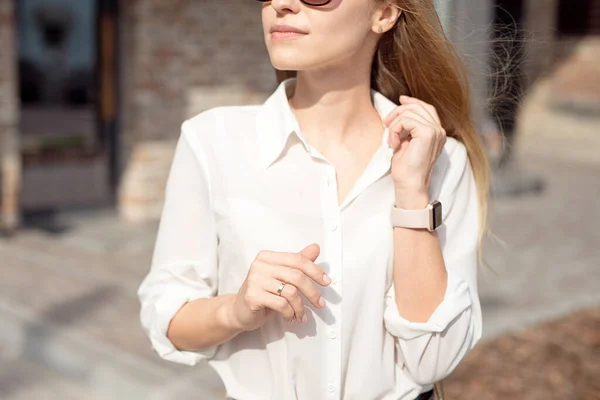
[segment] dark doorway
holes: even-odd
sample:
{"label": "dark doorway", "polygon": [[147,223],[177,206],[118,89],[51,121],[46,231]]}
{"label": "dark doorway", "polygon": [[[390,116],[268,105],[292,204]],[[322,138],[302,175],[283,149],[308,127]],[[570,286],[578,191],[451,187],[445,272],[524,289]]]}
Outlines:
{"label": "dark doorway", "polygon": [[114,205],[117,170],[117,67],[117,13],[116,0],[19,0],[17,4],[18,27],[19,92],[21,101],[19,130],[21,135],[23,166],[22,208],[23,212],[83,206]]}
{"label": "dark doorway", "polygon": [[558,32],[559,36],[573,36],[596,35],[600,35],[600,0],[587,0],[571,1],[561,0],[559,4],[558,21]]}

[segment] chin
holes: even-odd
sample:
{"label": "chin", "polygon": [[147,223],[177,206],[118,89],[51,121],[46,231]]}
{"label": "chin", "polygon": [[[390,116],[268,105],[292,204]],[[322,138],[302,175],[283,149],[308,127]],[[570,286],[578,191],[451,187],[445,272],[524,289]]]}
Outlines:
{"label": "chin", "polygon": [[303,67],[302,64],[297,62],[292,62],[288,61],[282,62],[279,60],[273,60],[272,58],[271,62],[274,68],[275,68],[281,71],[296,71],[304,68]]}
{"label": "chin", "polygon": [[278,70],[283,71],[297,71],[300,69],[301,69],[297,64],[293,64],[285,63],[287,64],[276,63],[272,63],[273,67]]}
{"label": "chin", "polygon": [[270,59],[272,65],[277,69],[283,71],[296,71],[310,68],[312,64],[303,59],[306,57],[296,57],[295,55],[287,54],[283,52],[276,51],[275,54],[271,54]]}

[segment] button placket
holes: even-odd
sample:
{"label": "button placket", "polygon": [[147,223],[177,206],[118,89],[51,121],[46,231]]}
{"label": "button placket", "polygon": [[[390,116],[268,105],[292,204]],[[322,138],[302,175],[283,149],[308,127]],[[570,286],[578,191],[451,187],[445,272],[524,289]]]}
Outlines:
{"label": "button placket", "polygon": [[333,231],[337,230],[338,226],[338,222],[336,220],[332,220],[330,223],[330,230]]}
{"label": "button placket", "polygon": [[[332,281],[326,291],[336,292],[336,296],[342,296],[342,289],[340,284],[342,269],[342,228],[340,210],[338,204],[337,184],[335,176],[335,169],[329,164],[329,169],[323,180],[324,197],[322,205],[323,209],[324,223],[323,227],[329,265],[328,275],[331,277]],[[339,340],[342,321],[341,306],[338,302],[328,302],[326,307],[333,317],[333,323],[329,325],[323,340],[327,341],[327,350],[326,362],[327,368],[326,385],[327,399],[339,399],[339,390],[341,371],[341,341]]]}

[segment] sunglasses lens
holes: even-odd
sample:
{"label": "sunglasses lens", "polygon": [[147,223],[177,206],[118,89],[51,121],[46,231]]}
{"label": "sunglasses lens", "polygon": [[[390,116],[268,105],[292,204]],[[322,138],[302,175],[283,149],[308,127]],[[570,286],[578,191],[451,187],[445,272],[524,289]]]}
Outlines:
{"label": "sunglasses lens", "polygon": [[[303,3],[308,5],[315,6],[322,6],[327,4],[332,0],[301,0]],[[263,2],[267,2],[272,0],[258,0],[256,1]]]}

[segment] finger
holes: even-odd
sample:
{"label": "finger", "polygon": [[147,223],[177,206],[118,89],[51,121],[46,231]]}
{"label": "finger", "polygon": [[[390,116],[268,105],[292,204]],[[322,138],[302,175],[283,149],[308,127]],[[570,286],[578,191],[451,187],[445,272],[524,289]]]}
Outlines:
{"label": "finger", "polygon": [[329,285],[331,283],[324,271],[311,260],[302,254],[294,252],[287,252],[265,251],[262,255],[263,260],[273,265],[282,265],[297,269],[301,271],[313,280],[323,286]]}
{"label": "finger", "polygon": [[433,105],[427,103],[420,99],[404,95],[400,97],[400,100],[403,105],[414,104],[420,105],[430,116],[434,122],[441,125],[440,119],[436,109]]}
{"label": "finger", "polygon": [[403,116],[405,117],[399,117],[391,124],[389,129],[390,133],[390,137],[389,140],[391,141],[390,145],[393,149],[400,145],[400,142],[408,136],[415,137],[415,132],[423,126],[420,122],[413,119],[409,117]]}
{"label": "finger", "polygon": [[434,125],[438,124],[437,120],[427,111],[423,105],[419,103],[414,102],[401,105],[392,111],[386,119],[386,121],[390,122],[398,116],[403,114],[408,111],[410,111],[418,115],[425,121],[429,124]]}
{"label": "finger", "polygon": [[[286,284],[281,292],[281,296],[287,299],[288,303],[291,305],[294,310],[296,321],[301,322],[305,314],[305,308],[304,303],[300,295],[300,291],[293,284],[287,283]],[[271,293],[277,295],[277,289],[281,286],[281,282],[273,278],[266,279],[265,289]]]}
{"label": "finger", "polygon": [[389,123],[389,132],[387,141],[390,146],[394,148],[398,145],[400,141],[409,135],[409,132],[402,130],[399,123],[403,116],[397,116]]}
{"label": "finger", "polygon": [[258,302],[266,307],[271,309],[279,313],[288,321],[295,319],[295,313],[293,308],[285,297],[276,295],[271,293],[267,291],[261,291],[258,295]]}
{"label": "finger", "polygon": [[[444,128],[438,125],[432,125],[430,121],[425,119],[422,115],[417,113],[412,110],[403,109],[400,114],[394,121],[390,127],[390,131],[393,131],[398,128],[393,127],[396,121],[400,121],[404,118],[411,118],[416,121],[420,123],[424,127],[428,128],[433,134],[432,140],[436,144],[431,148],[439,151],[433,155],[437,156],[441,150],[440,148],[440,143],[445,141],[445,136],[446,134]],[[400,132],[398,139],[400,140],[407,136],[407,132]],[[388,144],[391,136],[393,138],[395,132],[391,132],[393,133],[388,137]],[[417,136],[411,133],[412,138]],[[441,144],[443,147],[443,143]]]}
{"label": "finger", "polygon": [[432,120],[432,122],[436,122],[437,113],[434,108],[433,110],[430,109],[430,105],[419,99],[413,97],[405,96],[401,96],[401,102],[403,106],[412,107],[418,109],[422,114],[427,116],[427,118]]}
{"label": "finger", "polygon": [[294,285],[315,307],[321,308],[325,305],[325,301],[322,297],[320,292],[306,274],[301,270],[286,266],[276,265],[277,266],[272,266],[271,275],[274,279]]}
{"label": "finger", "polygon": [[409,117],[421,123],[425,126],[428,126],[434,129],[436,128],[436,126],[432,124],[431,120],[428,119],[422,115],[423,114],[415,111],[416,110],[408,109],[403,109],[394,120],[392,123],[400,118],[405,117]]}

